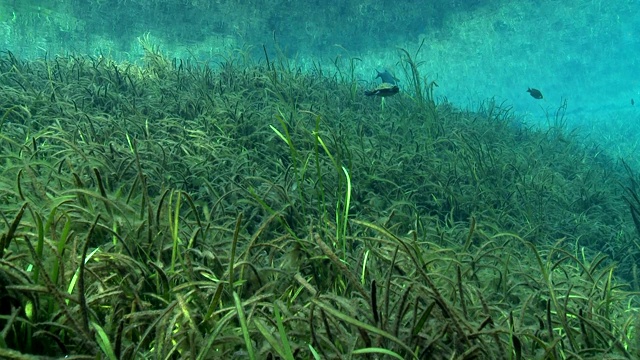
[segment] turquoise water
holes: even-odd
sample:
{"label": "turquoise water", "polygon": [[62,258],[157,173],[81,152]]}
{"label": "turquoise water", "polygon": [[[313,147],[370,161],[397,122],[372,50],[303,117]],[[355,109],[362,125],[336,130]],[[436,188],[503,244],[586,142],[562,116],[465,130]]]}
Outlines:
{"label": "turquoise water", "polygon": [[[190,0],[68,0],[64,1],[2,0],[0,4],[0,47],[26,57],[71,53],[107,54],[119,60],[137,61],[143,54],[137,39],[147,34],[170,56],[206,61],[239,48],[253,48],[252,55],[262,57],[262,44],[274,54],[278,48],[288,57],[296,57],[303,68],[315,61],[331,66],[335,59],[355,59],[356,73],[363,83],[373,81],[378,68],[397,69],[400,59],[399,46],[413,52],[425,41],[417,54],[422,73],[438,82],[437,96],[448,100],[461,107],[477,107],[488,98],[494,98],[521,114],[527,121],[544,124],[548,114],[553,114],[565,99],[567,103],[566,121],[582,129],[619,156],[636,156],[637,137],[633,136],[640,122],[640,2],[635,1],[545,0],[519,2],[507,1],[396,1],[349,1],[333,2],[309,0],[296,1]],[[528,87],[540,89],[545,97],[540,100],[533,99],[526,91]]]}

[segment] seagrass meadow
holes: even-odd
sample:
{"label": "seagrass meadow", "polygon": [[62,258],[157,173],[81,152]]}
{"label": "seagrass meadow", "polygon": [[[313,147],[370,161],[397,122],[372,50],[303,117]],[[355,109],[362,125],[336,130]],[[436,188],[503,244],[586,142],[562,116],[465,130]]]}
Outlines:
{"label": "seagrass meadow", "polygon": [[13,359],[380,359],[639,359],[638,262],[640,255],[640,180],[632,167],[563,127],[563,106],[549,116],[551,127],[543,130],[524,127],[509,109],[489,100],[475,110],[460,110],[445,100],[434,101],[434,84],[421,75],[409,52],[400,51],[400,67],[408,78],[401,93],[384,101],[365,97],[353,71],[356,62],[337,60],[333,68],[318,66],[306,73],[280,55],[253,61],[238,50],[214,65],[169,59],[143,38],[145,57],[139,64],[118,63],[108,58],[73,55],[26,61],[5,51],[0,60],[0,358]]}

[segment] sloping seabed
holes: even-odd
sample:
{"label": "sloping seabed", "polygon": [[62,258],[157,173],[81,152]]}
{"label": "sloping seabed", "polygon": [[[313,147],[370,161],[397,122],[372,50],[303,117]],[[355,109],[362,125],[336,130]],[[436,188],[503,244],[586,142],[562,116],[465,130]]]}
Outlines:
{"label": "sloping seabed", "polygon": [[336,359],[340,358],[401,359],[618,359],[639,357],[637,291],[638,234],[633,219],[640,220],[637,175],[562,128],[562,110],[551,119],[558,125],[543,133],[520,126],[509,111],[489,101],[474,113],[433,101],[433,84],[421,78],[408,53],[403,53],[402,66],[412,80],[404,92],[383,102],[364,97],[348,61],[304,75],[283,58],[252,63],[239,51],[212,67],[167,58],[143,40],[146,54],[143,66],[115,62],[103,57],[71,56],[24,62],[5,52],[0,58],[0,208],[2,216],[0,251],[0,358],[31,359],[37,356],[97,359]]}

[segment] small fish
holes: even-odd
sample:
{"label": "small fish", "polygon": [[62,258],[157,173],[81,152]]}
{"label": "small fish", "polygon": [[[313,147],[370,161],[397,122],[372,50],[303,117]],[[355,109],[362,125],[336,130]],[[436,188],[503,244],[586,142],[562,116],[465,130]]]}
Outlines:
{"label": "small fish", "polygon": [[635,102],[633,98],[631,100],[631,105],[634,106],[635,104]]}
{"label": "small fish", "polygon": [[533,88],[528,88],[527,92],[530,93],[531,96],[536,99],[542,99],[543,97],[543,96],[540,90]]}
{"label": "small fish", "polygon": [[365,96],[376,96],[383,97],[392,96],[398,93],[399,92],[399,88],[397,85],[393,85],[388,83],[382,83],[377,87],[371,90],[365,90],[364,93]]}
{"label": "small fish", "polygon": [[376,78],[380,78],[382,82],[383,83],[387,83],[393,85],[397,85],[398,79],[393,76],[387,69],[383,69],[382,73],[381,71],[376,70],[377,74]]}

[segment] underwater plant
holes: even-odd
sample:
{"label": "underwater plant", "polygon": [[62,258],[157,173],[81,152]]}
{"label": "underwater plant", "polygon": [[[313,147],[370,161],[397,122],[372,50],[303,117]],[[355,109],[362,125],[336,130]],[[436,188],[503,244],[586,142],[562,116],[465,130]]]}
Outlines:
{"label": "underwater plant", "polygon": [[24,61],[7,52],[0,57],[0,215],[0,358],[29,359],[37,356],[111,359],[168,358],[218,359],[379,358],[414,359],[628,358],[639,357],[637,327],[637,283],[629,270],[640,249],[622,252],[636,242],[637,190],[618,186],[634,174],[579,141],[578,136],[559,128],[548,132],[517,126],[511,111],[487,100],[478,111],[460,110],[448,102],[435,102],[432,84],[420,76],[409,52],[402,52],[417,91],[397,94],[381,113],[378,103],[355,95],[345,69],[326,69],[306,75],[281,56],[256,62],[238,50],[213,67],[193,60],[169,60],[148,38],[143,38],[144,64],[120,63],[105,57],[73,56]]}

